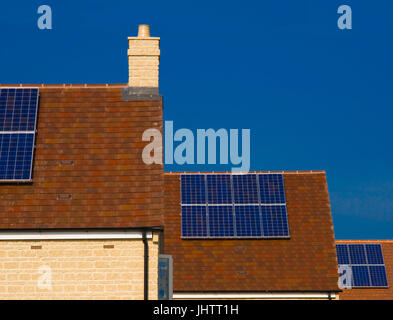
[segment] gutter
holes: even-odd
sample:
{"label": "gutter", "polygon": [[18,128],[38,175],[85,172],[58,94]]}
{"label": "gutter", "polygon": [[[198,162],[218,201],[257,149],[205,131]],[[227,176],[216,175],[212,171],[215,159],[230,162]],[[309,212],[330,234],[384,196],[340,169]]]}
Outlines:
{"label": "gutter", "polygon": [[149,252],[147,235],[147,231],[145,230],[144,230],[142,235],[142,239],[144,246],[144,300],[148,300],[148,294],[149,290],[148,286],[149,278],[149,270],[148,272],[149,266]]}
{"label": "gutter", "polygon": [[304,299],[308,300],[311,299],[322,299],[331,300],[336,298],[337,296],[335,292],[329,292],[331,291],[327,292],[176,292],[173,293],[173,299],[182,299],[180,300],[189,299],[276,299],[285,299],[283,300],[292,299],[297,299],[295,300]]}

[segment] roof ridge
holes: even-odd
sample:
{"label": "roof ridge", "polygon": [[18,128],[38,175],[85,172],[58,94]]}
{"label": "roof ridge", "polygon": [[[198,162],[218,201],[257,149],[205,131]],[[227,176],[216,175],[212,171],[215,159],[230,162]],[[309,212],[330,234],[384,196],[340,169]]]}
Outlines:
{"label": "roof ridge", "polygon": [[393,239],[365,239],[361,240],[357,239],[336,239],[336,242],[339,243],[347,243],[351,242],[353,243],[370,242],[392,242],[393,244]]}
{"label": "roof ridge", "polygon": [[9,87],[21,88],[26,87],[50,88],[95,88],[100,87],[98,88],[105,87],[125,87],[128,85],[125,83],[121,83],[115,84],[117,83],[87,84],[88,83],[82,84],[69,83],[57,84],[47,84],[41,83],[43,84],[0,84],[0,88]]}
{"label": "roof ridge", "polygon": [[261,173],[270,174],[326,174],[325,170],[293,170],[291,171],[251,171],[244,173],[239,172],[223,171],[164,171],[164,174],[172,175],[185,174],[238,174],[257,174]]}

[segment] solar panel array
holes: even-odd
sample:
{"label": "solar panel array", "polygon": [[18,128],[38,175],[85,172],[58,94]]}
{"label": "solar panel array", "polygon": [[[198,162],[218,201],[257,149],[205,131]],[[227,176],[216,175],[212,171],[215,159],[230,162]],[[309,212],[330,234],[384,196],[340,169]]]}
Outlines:
{"label": "solar panel array", "polygon": [[283,174],[248,174],[242,175],[220,174],[182,174],[181,178],[181,192],[182,238],[268,238],[289,237],[289,232]]}
{"label": "solar panel array", "polygon": [[379,244],[337,244],[336,246],[339,266],[347,265],[351,268],[352,274],[352,287],[388,287],[385,267],[381,245]]}
{"label": "solar panel array", "polygon": [[0,181],[7,182],[31,181],[32,165],[34,147],[36,124],[38,101],[38,88],[0,88]]}

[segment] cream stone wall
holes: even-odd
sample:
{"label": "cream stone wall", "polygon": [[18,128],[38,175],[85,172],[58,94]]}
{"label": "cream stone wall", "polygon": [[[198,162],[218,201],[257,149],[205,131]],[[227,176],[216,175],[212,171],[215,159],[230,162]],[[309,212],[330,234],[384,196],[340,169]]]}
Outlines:
{"label": "cream stone wall", "polygon": [[[144,247],[141,239],[123,239],[119,240],[25,240],[0,241],[0,299],[143,299],[144,289]],[[157,299],[158,251],[158,241],[149,240],[149,299]]]}
{"label": "cream stone wall", "polygon": [[159,48],[160,38],[154,37],[143,38],[133,37],[128,37],[129,45],[128,55],[129,63],[129,86],[138,87],[159,87],[159,68],[160,50]]}

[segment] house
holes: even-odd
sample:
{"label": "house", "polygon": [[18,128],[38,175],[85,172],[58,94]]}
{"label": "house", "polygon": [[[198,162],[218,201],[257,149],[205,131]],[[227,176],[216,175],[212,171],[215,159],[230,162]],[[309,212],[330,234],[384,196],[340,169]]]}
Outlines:
{"label": "house", "polygon": [[350,273],[353,280],[350,287],[344,288],[340,295],[340,299],[345,300],[393,300],[393,289],[391,285],[393,282],[393,240],[336,240],[339,265],[349,267]]}
{"label": "house", "polygon": [[[78,84],[52,85],[25,84],[0,86],[0,107],[3,126],[1,130],[0,241],[0,299],[157,299],[157,279],[158,257],[163,224],[163,166],[158,164],[144,165],[141,155],[145,142],[141,141],[142,134],[147,127],[162,131],[163,122],[162,109],[162,98],[158,91],[159,38],[149,37],[147,26],[140,26],[139,37],[128,38],[130,48],[128,52],[130,71],[128,84],[82,85]],[[34,162],[31,162],[31,152],[35,138]]]}
{"label": "house", "polygon": [[[150,36],[149,26],[141,25],[137,37],[128,37],[129,84],[34,84],[0,84],[0,222],[0,299],[169,299],[187,299],[333,299],[353,297],[353,293],[363,291],[356,298],[381,293],[391,294],[391,290],[346,289],[342,292],[338,285],[338,262],[325,171],[294,171],[233,173],[223,172],[165,172],[161,163],[146,164],[141,157],[147,142],[141,138],[147,128],[163,132],[163,101],[158,88],[159,38]],[[383,242],[384,258],[390,263],[390,242]]]}
{"label": "house", "polygon": [[[321,171],[297,171],[295,172],[256,172],[247,174],[248,177],[258,176],[260,181],[270,176],[282,176],[285,193],[285,199],[277,201],[286,203],[287,219],[289,232],[266,234],[257,237],[251,233],[232,236],[216,237],[209,235],[194,238],[182,233],[184,221],[183,203],[187,202],[181,194],[187,191],[182,185],[190,183],[181,179],[182,176],[205,176],[209,177],[231,176],[233,187],[241,191],[245,186],[238,185],[234,178],[239,176],[226,173],[165,173],[164,236],[164,252],[173,256],[173,297],[181,299],[227,298],[268,299],[299,299],[303,298],[314,299],[335,299],[339,293],[335,244],[325,172]],[[238,205],[240,209],[244,204],[234,198],[235,226],[241,226],[241,222],[236,218],[243,213],[235,209]],[[259,185],[260,193],[274,194],[271,188],[275,187],[275,182],[267,182],[269,190]],[[267,211],[261,212],[274,227],[275,220],[280,222],[275,213],[269,216]],[[207,193],[224,194],[224,188],[214,189],[207,186]],[[254,201],[250,198],[244,202],[265,204],[271,202],[262,199]],[[249,225],[255,225],[255,221],[251,219],[251,209],[245,216]],[[225,185],[225,180],[215,181],[220,186]],[[247,189],[247,196],[253,193],[252,187]],[[216,211],[208,209],[212,213],[217,216]],[[263,223],[262,228],[266,229],[267,224]],[[247,181],[247,186],[251,185],[251,181]]]}

